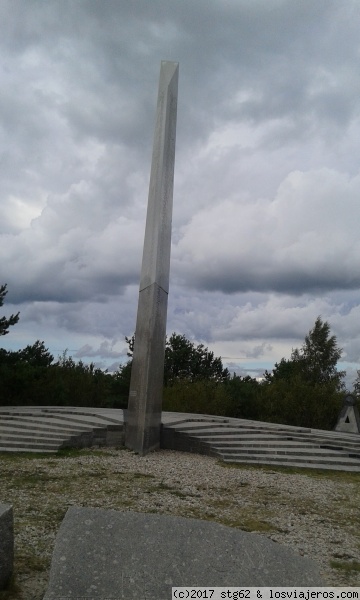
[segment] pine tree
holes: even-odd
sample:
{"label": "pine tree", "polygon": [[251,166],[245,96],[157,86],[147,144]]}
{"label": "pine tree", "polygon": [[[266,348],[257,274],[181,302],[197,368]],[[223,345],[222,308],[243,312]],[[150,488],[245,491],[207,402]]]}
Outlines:
{"label": "pine tree", "polygon": [[342,353],[342,349],[338,347],[336,336],[330,336],[330,327],[327,321],[323,322],[319,315],[315,322],[313,329],[309,331],[304,343],[300,350],[293,350],[291,358],[300,367],[300,371],[305,379],[311,383],[322,384],[329,383],[333,383],[337,389],[341,390],[344,386],[342,380],[346,371],[338,371],[336,367]]}
{"label": "pine tree", "polygon": [[[19,320],[19,311],[16,315],[12,315],[7,319],[4,317],[0,318],[0,335],[6,335],[8,332],[9,327],[15,325]],[[5,295],[6,297],[7,291],[7,284],[0,286],[0,307],[3,306]]]}

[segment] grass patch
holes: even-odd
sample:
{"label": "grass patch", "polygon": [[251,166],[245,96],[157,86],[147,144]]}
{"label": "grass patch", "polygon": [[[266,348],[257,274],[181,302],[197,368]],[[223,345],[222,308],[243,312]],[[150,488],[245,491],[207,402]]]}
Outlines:
{"label": "grass patch", "polygon": [[[229,462],[223,462],[219,460],[217,464],[223,468],[256,471],[260,471],[271,474],[275,473],[294,474],[313,474],[317,470],[313,469],[296,467],[288,467],[280,465],[260,465],[262,464],[254,465],[245,463]],[[329,472],[324,470],[324,473],[326,474]]]}
{"label": "grass patch", "polygon": [[[59,480],[59,477],[49,475],[45,473],[40,472],[38,473],[29,474],[16,477],[12,480],[12,485],[17,487],[21,487],[25,485],[32,487],[49,482],[53,482],[54,481]],[[63,477],[60,478],[63,480]]]}
{"label": "grass patch", "polygon": [[58,506],[50,506],[45,509],[44,510],[44,515],[52,524],[57,523],[61,523],[64,518],[68,508],[68,506],[65,508]]}
{"label": "grass patch", "polygon": [[147,474],[139,472],[132,472],[134,473],[129,473],[132,479],[154,479],[155,477],[155,476],[151,474]]}
{"label": "grass patch", "polygon": [[155,493],[168,492],[173,490],[173,488],[168,485],[161,482],[159,483],[151,486],[144,490],[142,490],[146,493]]}
{"label": "grass patch", "polygon": [[186,493],[179,490],[173,489],[172,489],[168,492],[172,495],[181,499],[186,499],[196,497],[198,497],[198,495],[190,493]]}
{"label": "grass patch", "polygon": [[247,518],[243,519],[239,518],[240,519],[229,519],[225,524],[231,527],[236,527],[248,532],[257,532],[266,533],[278,531],[278,528],[264,520],[253,518]]}
{"label": "grass patch", "polygon": [[0,452],[0,460],[8,462],[22,462],[23,459],[32,460],[47,459],[52,458],[57,455],[51,453],[37,452]]}
{"label": "grass patch", "polygon": [[360,562],[356,561],[346,562],[348,561],[339,561],[332,560],[330,563],[331,568],[335,569],[340,570],[344,573],[349,573],[360,572]]}
{"label": "grass patch", "polygon": [[49,565],[49,561],[34,554],[23,555],[19,556],[18,555],[17,560],[19,564],[23,563],[26,571],[32,571],[41,572],[47,570]]}
{"label": "grass patch", "polygon": [[353,483],[360,483],[360,472],[350,472],[327,469],[318,469],[298,467],[289,467],[277,465],[251,465],[244,463],[236,463],[228,462],[226,463],[219,460],[217,464],[224,468],[258,471],[260,470],[266,473],[279,473],[300,475],[304,475],[316,478],[322,478],[335,481],[340,480],[338,481]]}
{"label": "grass patch", "polygon": [[211,502],[211,506],[218,509],[226,509],[233,506],[235,504],[234,503],[231,499],[227,499],[223,498],[224,499],[212,500]]}
{"label": "grass patch", "polygon": [[62,448],[55,453],[52,457],[57,459],[66,458],[76,458],[80,456],[104,456],[104,454],[112,454],[112,449],[107,452],[106,453],[106,449],[102,450],[98,450],[89,448],[69,448],[65,447],[67,448]]}
{"label": "grass patch", "polygon": [[263,518],[257,518],[249,514],[245,511],[241,514],[230,516],[222,516],[211,511],[212,506],[209,511],[203,512],[197,509],[191,511],[191,518],[196,518],[205,521],[209,521],[218,523],[228,527],[240,529],[247,532],[268,533],[272,533],[281,531],[278,527],[274,526]]}
{"label": "grass patch", "polygon": [[5,590],[0,591],[0,600],[12,600],[18,598],[19,598],[19,594],[21,593],[21,587],[17,584],[16,580],[16,576],[17,575],[13,574],[10,579],[7,585]]}

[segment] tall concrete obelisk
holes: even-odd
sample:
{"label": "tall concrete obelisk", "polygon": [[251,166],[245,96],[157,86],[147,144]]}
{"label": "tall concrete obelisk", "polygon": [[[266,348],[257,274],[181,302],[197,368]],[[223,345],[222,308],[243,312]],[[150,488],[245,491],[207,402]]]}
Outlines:
{"label": "tall concrete obelisk", "polygon": [[162,61],[160,73],[156,123],[153,148],[147,215],[141,275],[130,388],[125,441],[127,447],[143,455],[160,446],[160,434],[166,329],[167,307],[169,281],[174,169],[177,109],[178,77],[179,64],[175,62]]}

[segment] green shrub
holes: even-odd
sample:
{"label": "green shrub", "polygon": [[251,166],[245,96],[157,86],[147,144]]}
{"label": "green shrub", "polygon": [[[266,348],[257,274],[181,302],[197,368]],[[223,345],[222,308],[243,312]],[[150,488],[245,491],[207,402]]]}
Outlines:
{"label": "green shrub", "polygon": [[163,411],[169,411],[216,415],[226,416],[230,410],[232,402],[224,384],[209,380],[200,380],[191,382],[187,380],[178,380],[172,385],[164,388],[163,397]]}

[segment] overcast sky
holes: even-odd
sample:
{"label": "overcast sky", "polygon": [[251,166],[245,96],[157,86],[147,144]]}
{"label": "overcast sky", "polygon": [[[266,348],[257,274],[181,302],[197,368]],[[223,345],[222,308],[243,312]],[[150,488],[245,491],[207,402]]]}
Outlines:
{"label": "overcast sky", "polygon": [[8,293],[2,314],[20,311],[20,322],[0,341],[3,347],[16,350],[41,339],[57,358],[66,348],[73,357],[110,369],[127,359],[124,336],[133,334],[135,326],[160,62],[171,59],[180,63],[170,287],[167,328],[209,347],[233,373],[259,375],[302,344],[318,315],[328,321],[342,348],[349,383],[360,366],[360,6],[359,0],[121,0],[0,0],[0,257],[0,283],[8,283]]}

